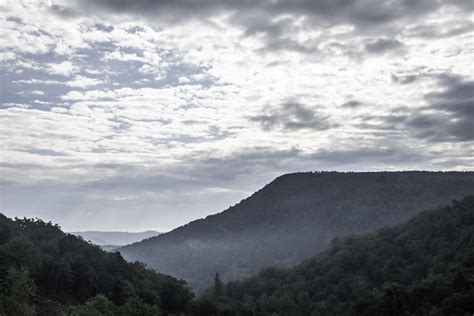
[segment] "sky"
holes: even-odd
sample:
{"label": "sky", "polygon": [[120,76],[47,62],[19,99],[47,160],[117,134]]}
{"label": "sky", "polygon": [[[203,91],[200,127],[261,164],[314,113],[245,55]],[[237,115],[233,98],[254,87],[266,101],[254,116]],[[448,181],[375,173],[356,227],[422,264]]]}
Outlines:
{"label": "sky", "polygon": [[191,221],[223,210],[245,198],[281,174],[299,171],[335,170],[340,171],[421,170],[473,170],[474,106],[473,4],[472,0],[228,0],[175,1],[153,0],[80,0],[58,1],[0,0],[0,58],[1,62],[0,119],[0,211],[9,216],[36,217],[57,223],[66,231],[90,230],[167,231]]}

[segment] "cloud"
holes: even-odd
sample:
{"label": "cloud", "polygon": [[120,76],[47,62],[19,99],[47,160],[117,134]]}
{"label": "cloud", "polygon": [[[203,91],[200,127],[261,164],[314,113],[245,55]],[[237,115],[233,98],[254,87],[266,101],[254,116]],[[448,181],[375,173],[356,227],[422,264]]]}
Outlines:
{"label": "cloud", "polygon": [[415,17],[420,14],[425,14],[439,7],[439,3],[435,1],[422,0],[410,1],[384,1],[364,0],[360,1],[344,0],[333,1],[329,0],[310,1],[312,0],[284,1],[280,0],[274,1],[266,0],[257,2],[245,0],[233,1],[203,0],[198,3],[189,0],[181,1],[164,1],[142,0],[131,3],[125,0],[106,0],[92,1],[79,1],[79,6],[86,11],[101,9],[107,12],[124,13],[136,13],[151,17],[155,16],[170,21],[174,20],[178,23],[187,19],[204,18],[220,14],[227,11],[239,15],[249,14],[253,12],[267,12],[275,16],[283,14],[306,15],[313,19],[317,18],[334,22],[347,21],[357,25],[382,24],[401,17]]}
{"label": "cloud", "polygon": [[[304,34],[307,30],[317,30],[325,29],[339,25],[353,25],[353,34],[357,36],[364,33],[371,34],[380,29],[379,34],[383,34],[391,28],[396,28],[401,24],[417,20],[422,16],[426,16],[443,6],[465,7],[464,3],[456,2],[424,0],[415,0],[411,1],[401,0],[392,1],[386,0],[361,0],[357,1],[349,0],[299,0],[295,1],[271,0],[256,1],[240,0],[233,1],[205,0],[197,2],[191,0],[177,1],[164,1],[140,0],[131,2],[124,0],[87,0],[75,2],[75,6],[68,7],[68,12],[73,12],[77,15],[85,15],[96,14],[106,16],[113,14],[135,14],[161,25],[175,25],[201,21],[205,23],[213,22],[223,18],[243,30],[243,36],[260,38],[265,46],[259,51],[278,51],[285,50],[311,54],[317,51],[319,40],[325,34],[315,34],[309,37]],[[367,51],[373,53],[380,53],[396,47],[397,41],[381,38],[378,42],[367,44]]]}
{"label": "cloud", "polygon": [[48,149],[33,149],[29,150],[26,150],[26,152],[36,155],[45,156],[67,156],[65,155],[67,154],[63,153]]}
{"label": "cloud", "polygon": [[45,95],[44,91],[36,90],[27,90],[29,91],[24,90],[22,91],[17,92],[17,94],[22,95],[40,96],[44,96]]}
{"label": "cloud", "polygon": [[50,64],[48,66],[47,72],[54,75],[58,75],[68,77],[70,76],[77,71],[77,67],[75,67],[72,63],[68,61],[65,61],[60,63]]}
{"label": "cloud", "polygon": [[2,208],[18,216],[29,215],[43,217],[77,229],[101,225],[98,229],[128,229],[155,228],[146,225],[162,225],[165,230],[220,210],[248,195],[282,173],[307,170],[472,169],[471,134],[467,118],[471,117],[469,91],[472,87],[470,39],[466,29],[471,25],[468,2],[440,0],[373,0],[217,1],[85,0],[59,2],[52,12],[45,1],[10,1],[5,7],[9,13],[0,19],[1,40],[0,53],[7,59],[3,61],[0,126],[2,137],[0,172],[8,189],[2,191]]}
{"label": "cloud", "polygon": [[14,60],[16,57],[15,53],[11,52],[0,52],[0,62],[6,62],[4,61]]}
{"label": "cloud", "polygon": [[70,80],[65,84],[67,85],[74,88],[86,88],[91,86],[95,86],[103,83],[103,81],[99,79],[91,78],[79,75],[77,75],[71,80]]}
{"label": "cloud", "polygon": [[356,165],[362,163],[369,163],[380,164],[382,161],[385,166],[399,163],[410,164],[415,164],[421,161],[429,159],[425,153],[415,150],[396,146],[391,148],[376,146],[378,147],[358,148],[335,150],[325,150],[312,154],[311,158],[318,161],[328,163],[333,166],[348,165]]}
{"label": "cloud", "polygon": [[253,122],[259,122],[263,130],[272,130],[278,128],[285,130],[300,130],[304,129],[315,130],[326,130],[331,127],[328,116],[317,112],[298,102],[288,102],[286,103],[282,103],[278,108],[269,108],[265,114],[253,116],[249,119]]}
{"label": "cloud", "polygon": [[403,85],[412,83],[418,80],[423,77],[425,76],[421,75],[404,75],[398,76],[394,74],[391,75],[392,81],[393,81]]}
{"label": "cloud", "polygon": [[399,41],[394,39],[389,39],[381,38],[365,45],[365,50],[370,53],[375,54],[381,54],[385,53],[389,51],[395,50],[400,48],[403,47],[403,43]]}
{"label": "cloud", "polygon": [[60,84],[64,84],[63,82],[55,80],[48,80],[30,79],[23,79],[21,80],[17,80],[13,81],[13,83],[22,84],[40,84],[49,85]]}
{"label": "cloud", "polygon": [[[474,25],[473,21],[464,21],[457,21],[448,24],[437,22],[424,25],[418,25],[408,28],[407,33],[411,36],[416,37],[420,37],[429,39],[438,38],[447,38],[461,35],[467,33],[472,32]],[[472,10],[472,2],[470,5]]]}
{"label": "cloud", "polygon": [[104,58],[110,60],[129,61],[137,61],[142,63],[146,63],[147,59],[143,57],[138,56],[136,53],[126,53],[119,51],[114,51],[112,52],[106,52],[104,56]]}
{"label": "cloud", "polygon": [[442,74],[438,76],[440,91],[428,93],[425,97],[430,106],[421,113],[412,115],[407,121],[407,126],[411,127],[415,132],[416,137],[428,139],[435,142],[442,141],[456,141],[465,142],[474,140],[474,126],[473,122],[474,116],[474,81],[450,74]]}
{"label": "cloud", "polygon": [[474,141],[474,126],[473,122],[474,114],[474,81],[458,75],[454,75],[449,72],[431,76],[436,80],[436,85],[435,90],[423,95],[424,101],[428,104],[416,108],[404,107],[394,110],[389,114],[380,116],[368,114],[364,116],[365,123],[360,125],[361,128],[378,129],[386,129],[399,132],[400,133],[405,132],[411,137],[434,143],[449,143],[453,144],[457,142],[464,143]]}
{"label": "cloud", "polygon": [[341,103],[341,107],[351,108],[355,108],[361,106],[362,104],[362,103],[356,100],[351,100],[346,102],[342,104]]}

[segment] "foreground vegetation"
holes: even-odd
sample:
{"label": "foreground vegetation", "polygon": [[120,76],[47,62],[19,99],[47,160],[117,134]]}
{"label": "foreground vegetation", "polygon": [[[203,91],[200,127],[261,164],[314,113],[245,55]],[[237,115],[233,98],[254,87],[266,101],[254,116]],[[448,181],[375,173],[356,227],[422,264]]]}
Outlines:
{"label": "foreground vegetation", "polygon": [[230,282],[223,288],[218,281],[207,297],[193,303],[201,308],[200,315],[222,314],[226,315],[311,315],[471,315],[474,311],[474,196],[469,196],[449,207],[422,213],[407,223],[391,228],[385,228],[375,233],[362,236],[334,240],[330,248],[323,253],[291,269],[279,269],[273,268],[262,270],[258,276],[239,282]]}
{"label": "foreground vegetation", "polygon": [[97,315],[92,310],[98,306],[100,311],[110,310],[110,313],[101,312],[101,315],[155,315],[159,313],[175,313],[183,311],[194,295],[184,281],[179,281],[172,277],[160,274],[148,269],[141,263],[127,263],[119,253],[108,253],[76,236],[63,233],[58,226],[35,219],[21,219],[11,220],[0,213],[0,278],[1,286],[0,315]]}
{"label": "foreground vegetation", "polygon": [[424,212],[404,224],[362,236],[336,239],[326,251],[290,269],[270,268],[262,270],[257,276],[241,281],[224,284],[216,273],[213,287],[196,300],[185,283],[145,268],[141,263],[126,263],[119,253],[107,253],[77,237],[61,232],[58,226],[38,220],[20,219],[12,220],[0,215],[0,315],[195,315],[432,315],[472,315],[474,308],[474,196],[470,196],[445,208]]}

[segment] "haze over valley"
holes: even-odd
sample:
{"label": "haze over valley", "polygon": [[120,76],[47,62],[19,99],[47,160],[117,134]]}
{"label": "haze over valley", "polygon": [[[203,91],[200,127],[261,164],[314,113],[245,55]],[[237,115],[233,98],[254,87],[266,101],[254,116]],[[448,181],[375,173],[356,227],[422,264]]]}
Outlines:
{"label": "haze over valley", "polygon": [[122,246],[133,243],[152,237],[159,235],[160,233],[156,231],[133,232],[103,231],[85,231],[81,232],[70,232],[75,235],[80,236],[85,240],[100,246],[106,250],[114,250],[120,246]]}

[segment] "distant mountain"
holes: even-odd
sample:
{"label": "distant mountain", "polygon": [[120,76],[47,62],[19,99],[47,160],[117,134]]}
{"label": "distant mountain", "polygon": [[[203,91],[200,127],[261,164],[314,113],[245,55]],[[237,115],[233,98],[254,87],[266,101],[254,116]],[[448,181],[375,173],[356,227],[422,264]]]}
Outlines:
{"label": "distant mountain", "polygon": [[310,172],[290,174],[279,177],[253,195],[221,213],[197,220],[164,234],[118,249],[127,260],[139,260],[160,271],[187,280],[194,288],[201,288],[211,284],[217,271],[224,280],[238,279],[253,275],[265,266],[289,267],[327,248],[331,240],[337,237],[373,231],[384,226],[397,224],[408,219],[423,210],[432,209],[474,193],[474,172],[384,172],[364,173]]}
{"label": "distant mountain", "polygon": [[336,239],[326,251],[290,269],[266,268],[254,277],[243,281],[230,283],[225,286],[218,282],[205,298],[193,303],[194,315],[336,315],[341,316],[368,315],[474,315],[474,196],[468,196],[461,201],[440,209],[423,212],[408,222],[392,228],[383,228],[375,233],[359,236]]}
{"label": "distant mountain", "polygon": [[[144,267],[142,263],[128,263],[117,253],[108,253],[76,236],[62,232],[58,226],[35,219],[18,219],[12,220],[0,213],[0,315],[153,315],[183,312],[188,302],[192,299],[193,295],[184,281],[179,281],[172,277],[157,273]],[[90,311],[96,305],[100,305],[102,309],[113,310],[106,313],[101,313]]]}
{"label": "distant mountain", "polygon": [[114,252],[121,246],[115,245],[100,245],[99,247],[104,250],[110,252]]}
{"label": "distant mountain", "polygon": [[142,232],[132,232],[110,231],[93,231],[71,232],[71,234],[78,235],[85,239],[83,240],[89,241],[104,248],[104,250],[109,250],[114,249],[118,247],[137,242],[151,237],[158,236],[160,232],[149,230]]}

